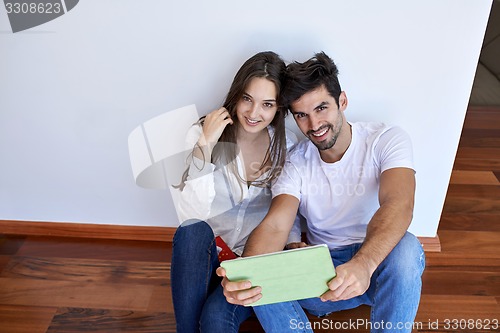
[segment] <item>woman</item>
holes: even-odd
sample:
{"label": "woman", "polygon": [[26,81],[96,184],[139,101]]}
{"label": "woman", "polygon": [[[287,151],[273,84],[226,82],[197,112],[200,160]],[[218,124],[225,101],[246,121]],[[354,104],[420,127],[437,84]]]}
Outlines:
{"label": "woman", "polygon": [[[215,237],[224,242],[230,250],[222,253],[227,256],[241,255],[248,236],[267,213],[271,200],[270,185],[277,176],[284,162],[286,152],[296,141],[295,135],[285,129],[286,110],[277,104],[285,65],[278,55],[272,52],[261,52],[248,59],[237,72],[223,106],[204,117],[187,132],[187,145],[192,151],[181,185],[181,200],[177,208],[184,221],[174,235],[171,277],[172,295],[178,332],[222,332],[237,332],[240,324],[252,314],[252,308],[229,304],[225,299],[215,271],[219,264]],[[288,241],[300,242],[300,234],[295,234]]]}

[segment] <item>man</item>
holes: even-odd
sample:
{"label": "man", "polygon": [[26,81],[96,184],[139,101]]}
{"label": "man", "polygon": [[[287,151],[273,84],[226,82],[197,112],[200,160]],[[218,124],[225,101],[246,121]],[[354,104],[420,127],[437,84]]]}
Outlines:
{"label": "man", "polygon": [[[337,66],[325,53],[319,53],[304,63],[293,63],[288,66],[283,92],[284,100],[300,129],[309,139],[303,141],[290,153],[281,176],[272,188],[273,200],[269,212],[249,238],[242,256],[249,256],[282,250],[298,210],[307,222],[307,242],[312,245],[324,243],[329,247],[337,276],[328,283],[329,290],[320,297],[298,301],[311,314],[322,316],[332,312],[356,307],[365,303],[372,307],[370,326],[372,332],[410,332],[419,304],[421,288],[421,275],[425,266],[424,252],[416,237],[406,231],[412,219],[415,187],[411,142],[407,134],[399,128],[377,123],[348,123],[344,114],[348,104],[347,95],[340,89]],[[231,282],[224,277],[222,282],[228,302],[236,304],[250,304],[261,298],[261,288],[248,289],[251,282]],[[224,269],[220,268],[218,274],[225,277]]]}

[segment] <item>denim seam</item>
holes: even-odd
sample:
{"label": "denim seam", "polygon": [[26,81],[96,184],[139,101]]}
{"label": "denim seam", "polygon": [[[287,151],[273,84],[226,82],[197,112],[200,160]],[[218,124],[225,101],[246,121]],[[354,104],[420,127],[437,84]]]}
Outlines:
{"label": "denim seam", "polygon": [[423,249],[423,247],[421,251],[420,257],[419,260],[420,258],[421,268],[422,268],[421,271],[421,276],[426,267],[426,258],[425,253]]}
{"label": "denim seam", "polygon": [[[301,317],[296,307],[299,304],[293,304],[293,308],[295,312],[295,318],[297,318]],[[308,332],[305,330],[305,327],[303,330],[300,331],[306,333]],[[306,317],[307,319],[307,316]]]}
{"label": "denim seam", "polygon": [[374,311],[376,307],[376,299],[378,294],[379,282],[379,275],[378,268],[374,274],[376,274],[375,283],[375,287],[372,304],[371,303],[370,317],[370,321],[372,321],[374,317]]}
{"label": "denim seam", "polygon": [[234,324],[236,319],[236,315],[235,314],[238,307],[238,305],[233,305],[232,317],[231,320],[232,318],[230,325],[231,323],[232,331],[234,332],[238,332],[239,328],[240,327],[235,327]]}
{"label": "denim seam", "polygon": [[[213,240],[210,244],[208,249],[207,250],[207,251],[209,254],[207,262],[207,273],[205,283],[205,289],[206,293],[205,296],[205,300],[208,296],[208,293],[210,285],[210,283],[213,273],[211,269],[209,269],[211,264],[211,250],[213,243],[216,240]],[[212,273],[212,274],[210,273],[211,271]]]}

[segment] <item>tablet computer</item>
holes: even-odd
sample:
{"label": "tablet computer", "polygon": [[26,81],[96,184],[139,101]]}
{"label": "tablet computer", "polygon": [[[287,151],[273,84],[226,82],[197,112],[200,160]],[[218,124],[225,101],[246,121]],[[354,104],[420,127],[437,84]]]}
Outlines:
{"label": "tablet computer", "polygon": [[327,283],[336,275],[328,247],[323,244],[318,245],[266,254],[223,261],[221,265],[226,271],[227,278],[231,281],[249,280],[254,287],[260,286],[262,290],[262,298],[249,306],[254,306],[321,296],[328,288]]}

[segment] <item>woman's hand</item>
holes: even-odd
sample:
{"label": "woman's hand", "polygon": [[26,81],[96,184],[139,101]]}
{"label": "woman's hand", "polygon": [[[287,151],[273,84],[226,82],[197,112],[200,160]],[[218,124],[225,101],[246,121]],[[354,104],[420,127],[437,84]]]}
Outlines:
{"label": "woman's hand", "polygon": [[198,140],[197,145],[193,151],[193,155],[199,159],[209,162],[211,161],[212,150],[216,143],[217,143],[225,128],[229,124],[233,124],[233,121],[230,116],[228,110],[222,107],[218,109],[213,111],[207,115],[205,117],[202,128],[203,131],[202,134]]}
{"label": "woman's hand", "polygon": [[207,115],[204,120],[203,129],[203,134],[198,143],[203,146],[208,145],[212,146],[215,145],[221,136],[224,130],[228,124],[233,124],[233,121],[230,116],[226,108],[222,107],[218,109],[213,111]]}
{"label": "woman's hand", "polygon": [[223,288],[223,293],[228,303],[239,305],[248,305],[258,301],[262,296],[261,292],[263,290],[259,287],[252,288],[251,282],[249,281],[232,282],[227,279],[226,274],[224,268],[220,267],[215,271],[218,276],[223,278],[221,284]]}

